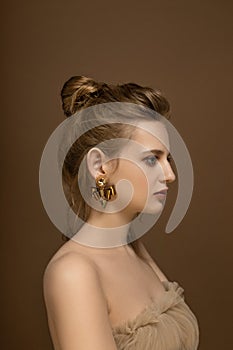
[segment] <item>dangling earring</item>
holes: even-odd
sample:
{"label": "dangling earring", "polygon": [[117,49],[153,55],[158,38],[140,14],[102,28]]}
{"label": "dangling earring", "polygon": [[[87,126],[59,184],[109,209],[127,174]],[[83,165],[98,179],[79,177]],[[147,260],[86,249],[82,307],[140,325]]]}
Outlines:
{"label": "dangling earring", "polygon": [[92,196],[97,200],[99,200],[103,208],[105,208],[107,203],[110,199],[116,195],[116,193],[115,186],[113,185],[107,187],[108,180],[104,175],[100,175],[95,179],[96,183],[96,187],[92,187]]}

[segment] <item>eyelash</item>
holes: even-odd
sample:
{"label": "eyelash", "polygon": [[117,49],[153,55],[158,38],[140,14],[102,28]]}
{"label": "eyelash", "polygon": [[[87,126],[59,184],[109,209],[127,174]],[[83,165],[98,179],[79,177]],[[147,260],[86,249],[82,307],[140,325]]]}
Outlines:
{"label": "eyelash", "polygon": [[[153,166],[158,162],[156,161],[155,163],[151,164],[148,163],[148,160],[152,160],[150,159],[156,160],[154,159],[158,160],[160,158],[156,156],[150,156],[144,159],[144,161],[145,161],[147,165],[152,167]],[[172,161],[172,157],[170,156],[168,156],[167,159],[170,164]]]}

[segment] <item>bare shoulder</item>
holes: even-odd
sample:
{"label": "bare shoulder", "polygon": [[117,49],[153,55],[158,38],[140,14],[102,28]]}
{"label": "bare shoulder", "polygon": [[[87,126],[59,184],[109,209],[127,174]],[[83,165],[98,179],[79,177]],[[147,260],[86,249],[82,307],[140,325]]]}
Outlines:
{"label": "bare shoulder", "polygon": [[[101,281],[98,270],[94,262],[87,256],[74,252],[67,252],[56,259],[52,259],[45,269],[43,282],[44,290],[44,296],[47,312],[50,331],[55,349],[93,349],[116,349],[111,329],[111,326],[108,315],[108,304],[103,290]],[[92,335],[90,338],[90,331]]]}
{"label": "bare shoulder", "polygon": [[83,283],[87,287],[89,283],[95,284],[96,288],[101,288],[101,284],[100,275],[96,264],[90,258],[83,254],[71,251],[63,254],[56,258],[52,258],[46,268],[44,272],[43,280],[45,292],[51,289],[66,285],[71,287],[73,285],[80,289]]}
{"label": "bare shoulder", "polygon": [[67,251],[69,252],[64,252],[61,254],[57,255],[57,253],[54,255],[48,264],[45,270],[45,276],[49,273],[54,273],[57,271],[65,273],[70,271],[70,273],[74,272],[74,270],[77,274],[77,267],[80,271],[80,269],[89,267],[90,268],[95,269],[95,265],[93,261],[85,255],[81,253],[72,251]]}

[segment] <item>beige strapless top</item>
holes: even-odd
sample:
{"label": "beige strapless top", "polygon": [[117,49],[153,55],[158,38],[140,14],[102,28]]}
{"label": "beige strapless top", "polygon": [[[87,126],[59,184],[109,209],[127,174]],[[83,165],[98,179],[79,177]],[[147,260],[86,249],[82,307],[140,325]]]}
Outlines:
{"label": "beige strapless top", "polygon": [[195,350],[198,348],[199,340],[199,329],[197,319],[187,304],[184,299],[184,289],[175,281],[162,281],[165,288],[165,291],[160,298],[147,306],[134,318],[112,328],[112,331],[118,350]]}

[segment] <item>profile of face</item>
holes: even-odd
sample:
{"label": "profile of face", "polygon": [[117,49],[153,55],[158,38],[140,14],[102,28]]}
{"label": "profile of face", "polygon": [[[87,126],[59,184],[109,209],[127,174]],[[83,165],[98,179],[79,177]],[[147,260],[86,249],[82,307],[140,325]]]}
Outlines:
{"label": "profile of face", "polygon": [[[131,193],[131,198],[127,206],[124,210],[132,217],[139,212],[154,214],[161,212],[165,202],[166,196],[167,185],[173,182],[176,178],[170,163],[169,144],[168,135],[165,126],[159,121],[147,121],[139,121],[130,139],[122,149],[121,149],[117,167],[109,177],[110,183],[115,185],[118,199],[123,202],[127,196],[128,199],[127,186],[120,186],[121,180],[126,180],[129,185],[128,189]],[[105,173],[108,175],[109,168],[106,164],[102,169],[105,169]],[[165,194],[158,194],[159,191],[165,191]],[[94,177],[102,173],[95,172]]]}
{"label": "profile of face", "polygon": [[[118,168],[111,178],[113,183],[117,183],[121,178],[129,181],[133,188],[133,195],[128,207],[132,212],[159,213],[165,202],[166,194],[168,188],[167,184],[173,182],[176,178],[170,163],[170,154],[165,144],[169,145],[167,132],[163,124],[158,121],[145,121],[139,123],[133,134],[129,144],[122,150]],[[166,192],[163,194],[156,193],[160,191],[164,191]],[[121,193],[119,195],[123,196],[125,194]]]}

